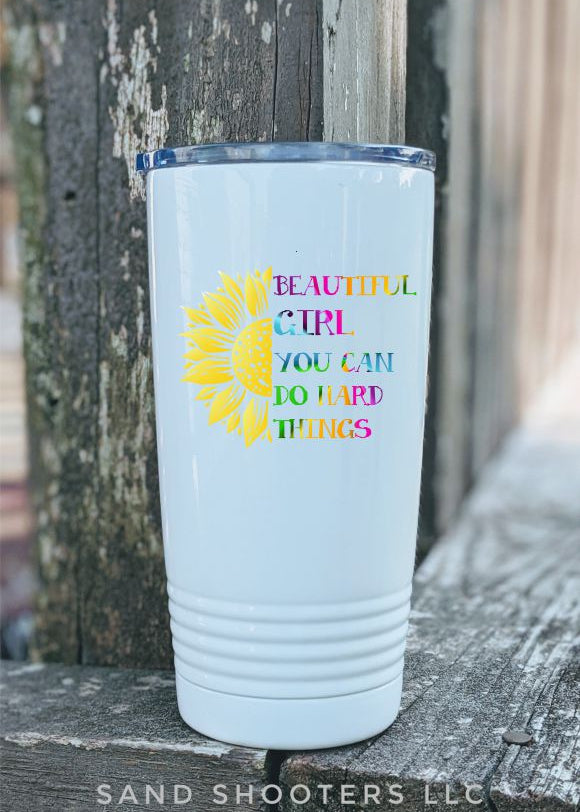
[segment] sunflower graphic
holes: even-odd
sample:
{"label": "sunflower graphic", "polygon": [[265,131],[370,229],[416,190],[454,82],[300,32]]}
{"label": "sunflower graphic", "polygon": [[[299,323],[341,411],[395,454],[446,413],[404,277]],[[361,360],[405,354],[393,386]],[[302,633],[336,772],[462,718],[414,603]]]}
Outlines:
{"label": "sunflower graphic", "polygon": [[272,391],[272,319],[259,317],[267,310],[272,271],[270,267],[263,272],[247,273],[244,280],[239,273],[235,278],[220,271],[221,285],[214,293],[203,293],[203,303],[196,309],[183,307],[188,319],[187,331],[181,334],[187,339],[187,346],[184,382],[201,385],[195,399],[202,401],[209,410],[208,424],[223,423],[228,433],[236,432],[243,437],[247,448],[262,436],[272,441],[268,423],[268,400]]}

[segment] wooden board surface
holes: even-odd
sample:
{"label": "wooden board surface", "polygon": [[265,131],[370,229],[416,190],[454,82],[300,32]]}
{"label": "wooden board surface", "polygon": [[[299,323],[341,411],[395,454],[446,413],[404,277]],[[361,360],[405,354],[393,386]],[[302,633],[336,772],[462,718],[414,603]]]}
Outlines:
{"label": "wooden board surface", "polygon": [[[3,689],[1,693],[1,736],[2,808],[14,812],[42,812],[46,810],[80,812],[99,809],[109,794],[111,806],[117,809],[135,809],[135,797],[140,808],[146,806],[146,784],[158,792],[164,787],[164,806],[203,810],[215,808],[214,785],[225,784],[235,801],[236,784],[246,791],[249,784],[254,784],[257,804],[240,795],[240,803],[229,806],[240,810],[263,809],[266,805],[259,802],[259,791],[268,783],[269,759],[266,751],[235,747],[208,740],[188,728],[179,717],[175,701],[174,675],[170,672],[5,663],[3,667]],[[191,794],[189,803],[187,789],[177,789],[178,804],[173,804],[175,785],[188,788]],[[161,808],[152,795],[150,801],[151,808]],[[120,804],[127,784],[131,787]]]}

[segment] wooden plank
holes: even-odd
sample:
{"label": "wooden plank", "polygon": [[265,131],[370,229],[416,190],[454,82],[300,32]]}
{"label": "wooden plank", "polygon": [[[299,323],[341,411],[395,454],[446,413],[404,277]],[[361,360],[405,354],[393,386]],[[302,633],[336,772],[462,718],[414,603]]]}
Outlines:
{"label": "wooden plank", "polygon": [[521,232],[521,171],[522,163],[520,122],[523,116],[523,88],[526,74],[522,71],[521,55],[526,50],[529,22],[526,12],[526,0],[515,0],[501,5],[500,28],[503,33],[499,57],[501,78],[498,90],[498,132],[496,172],[498,192],[501,198],[499,236],[499,257],[496,308],[497,327],[495,353],[487,362],[494,367],[497,380],[494,422],[490,443],[491,454],[503,437],[515,424],[519,416],[517,392],[516,353],[516,321],[513,316],[514,304],[517,300],[517,269],[518,243]]}
{"label": "wooden plank", "polygon": [[[285,812],[341,809],[339,783],[352,785],[353,798],[362,803],[365,784],[380,787],[380,803],[369,802],[377,810],[392,808],[388,786],[397,783],[404,800],[396,808],[414,812],[425,805],[426,785],[432,799],[445,806],[446,786],[457,810],[473,808],[464,797],[468,786],[479,785],[473,796],[484,798],[480,808],[500,810],[573,810],[580,801],[580,754],[575,744],[580,734],[578,715],[580,631],[580,564],[577,554],[580,537],[580,422],[576,405],[580,396],[580,358],[576,360],[520,431],[511,437],[498,458],[487,467],[456,528],[437,545],[417,572],[408,647],[402,712],[389,731],[361,745],[324,752],[291,755],[282,765],[281,780],[286,792]],[[501,737],[506,729],[528,729],[534,741],[528,748],[506,744]],[[314,789],[311,804],[292,804],[288,789],[300,782]],[[323,807],[320,785],[334,784]]]}
{"label": "wooden plank", "polygon": [[287,141],[298,140],[322,140],[323,122],[323,56],[322,33],[322,0],[307,3],[276,0],[276,76],[274,92],[274,117],[273,140]]}
{"label": "wooden plank", "polygon": [[580,275],[576,271],[577,258],[580,252],[580,230],[577,225],[580,220],[580,155],[576,146],[580,140],[580,100],[575,79],[580,73],[580,6],[571,0],[567,3],[568,15],[566,24],[567,72],[565,79],[567,90],[567,103],[563,142],[560,149],[565,151],[566,157],[560,183],[561,195],[563,202],[560,210],[561,236],[561,252],[558,258],[566,272],[563,279],[561,294],[561,306],[558,318],[560,322],[560,344],[556,356],[556,365],[563,351],[580,338],[580,310],[575,304],[580,301]]}
{"label": "wooden plank", "polygon": [[578,152],[574,146],[577,142],[580,107],[576,78],[578,71],[580,39],[579,7],[577,3],[559,0],[549,5],[539,0],[526,6],[530,23],[530,34],[526,47],[526,116],[522,129],[522,147],[524,162],[522,204],[523,208],[522,239],[518,268],[520,306],[518,310],[518,376],[520,405],[525,405],[541,383],[559,364],[568,349],[578,337],[578,275],[575,268],[578,240],[577,222],[580,210],[580,184]]}
{"label": "wooden plank", "polygon": [[[431,387],[426,435],[423,516],[434,515],[433,526],[443,531],[448,525],[455,506],[535,392],[549,378],[578,335],[578,279],[575,264],[579,204],[578,152],[574,147],[580,105],[575,80],[579,50],[578,3],[556,0],[549,8],[545,0],[490,0],[486,3],[449,1],[450,24],[443,5],[417,27],[410,16],[407,131],[416,99],[420,125],[434,117],[428,102],[423,106],[412,83],[414,50],[424,62],[419,81],[436,86],[436,73],[429,67],[428,30],[441,29],[438,51],[448,66],[438,81],[450,84],[450,162],[447,215],[443,206],[438,217],[447,223],[439,269],[436,243]],[[475,36],[470,39],[461,22],[471,15]],[[429,505],[430,493],[437,494]]]}
{"label": "wooden plank", "polygon": [[546,362],[548,368],[558,367],[562,352],[579,333],[580,310],[570,306],[578,286],[569,284],[569,279],[577,279],[576,258],[568,252],[568,245],[573,239],[573,230],[577,229],[579,209],[573,198],[579,196],[574,187],[575,168],[578,139],[575,124],[580,106],[578,87],[578,50],[580,46],[580,5],[572,0],[559,0],[557,7],[556,28],[554,35],[557,40],[554,77],[552,93],[556,94],[558,124],[551,150],[551,154],[547,161],[552,167],[552,185],[554,189],[553,207],[550,213],[553,233],[549,263],[549,282],[550,296],[547,303],[546,328],[548,342]]}
{"label": "wooden plank", "polygon": [[526,64],[523,59],[529,22],[522,3],[499,0],[478,7],[479,17],[477,100],[478,118],[479,170],[476,207],[478,211],[472,305],[472,343],[473,361],[471,409],[473,413],[470,476],[475,478],[506,432],[515,423],[518,413],[516,333],[517,323],[514,312],[519,306],[517,283],[517,262],[522,220],[521,182],[522,150],[520,122],[523,116],[524,91],[527,80]]}
{"label": "wooden plank", "polygon": [[170,0],[147,5],[111,0],[74,0],[69,4],[28,0],[11,4],[11,37],[15,79],[13,88],[19,173],[24,179],[24,218],[27,237],[27,315],[25,327],[31,438],[43,587],[36,648],[39,656],[73,662],[169,667],[172,660],[165,592],[155,446],[143,182],[133,169],[135,152],[167,144],[239,140],[269,140],[274,136],[298,140],[321,137],[321,81],[320,14],[316,5],[226,2],[193,4],[187,0]]}
{"label": "wooden plank", "polygon": [[[163,805],[171,808],[212,809],[221,796],[214,793],[214,786],[225,783],[231,801],[217,808],[243,810],[268,808],[260,799],[260,791],[268,782],[269,760],[266,751],[241,748],[206,739],[187,727],[179,717],[175,701],[174,675],[170,672],[125,670],[71,666],[66,667],[5,663],[2,670],[0,753],[3,807],[14,812],[70,810],[76,812],[98,809],[108,800],[113,808],[126,810],[150,804],[154,808],[160,804],[153,795],[147,804],[147,785],[159,795],[163,786]],[[254,802],[242,794],[236,804],[236,784],[244,794],[253,784]],[[175,786],[182,787],[176,791],[179,804],[174,804]]]}
{"label": "wooden plank", "polygon": [[481,123],[478,134],[480,149],[478,187],[478,204],[479,210],[473,307],[473,349],[472,402],[473,420],[471,466],[471,479],[476,478],[495,447],[495,416],[498,399],[497,350],[497,301],[500,266],[501,205],[502,201],[500,192],[501,174],[496,165],[496,150],[501,148],[498,121],[498,100],[502,81],[500,45],[504,34],[500,24],[501,0],[492,0],[478,6],[479,20],[479,66],[477,107]]}
{"label": "wooden plank", "polygon": [[[10,6],[10,98],[12,115],[16,128],[14,141],[25,244],[24,311],[24,337],[27,366],[27,400],[34,499],[37,518],[37,545],[40,573],[45,587],[39,599],[37,643],[44,656],[74,660],[78,657],[80,600],[77,578],[80,544],[95,544],[96,495],[94,478],[97,396],[95,381],[97,365],[98,281],[94,143],[98,139],[94,102],[97,93],[98,67],[93,41],[96,24],[101,25],[96,4],[73,2],[68,8],[27,1]],[[48,99],[59,98],[59,104],[45,104]],[[74,47],[65,48],[66,38]]]}
{"label": "wooden plank", "polygon": [[[529,83],[526,46],[530,24],[524,3],[495,1],[478,6],[478,55],[476,107],[478,124],[475,138],[479,151],[476,187],[476,237],[472,260],[474,267],[470,318],[472,322],[472,356],[473,360],[471,410],[473,414],[469,478],[474,480],[505,434],[517,419],[519,406],[517,383],[517,325],[520,302],[518,287],[518,248],[522,235],[522,168],[525,145],[519,122],[524,118],[525,90]],[[541,83],[532,92],[541,94]]]}
{"label": "wooden plank", "polygon": [[542,334],[536,316],[536,311],[541,311],[542,302],[536,294],[546,276],[542,234],[543,203],[542,184],[542,166],[544,159],[543,142],[545,127],[538,123],[545,121],[544,112],[545,96],[548,92],[549,79],[547,75],[545,34],[548,9],[544,0],[531,0],[528,10],[529,30],[527,57],[523,68],[527,77],[524,100],[523,129],[525,133],[525,142],[522,146],[523,160],[521,192],[522,196],[521,231],[517,273],[519,304],[516,314],[517,327],[516,364],[518,371],[518,399],[521,406],[528,402],[540,379],[543,362],[529,364],[529,359],[542,358]]}
{"label": "wooden plank", "polygon": [[476,67],[475,63],[477,14],[474,3],[463,0],[449,0],[447,81],[453,90],[449,95],[449,172],[448,215],[440,226],[446,257],[440,269],[440,295],[435,317],[441,334],[437,358],[432,353],[432,361],[439,383],[437,404],[431,404],[435,411],[435,430],[431,439],[436,442],[435,479],[431,486],[434,490],[435,510],[434,524],[437,532],[444,532],[456,516],[465,493],[470,484],[469,457],[472,426],[469,399],[472,361],[470,337],[472,304],[471,293],[473,239],[477,206],[475,180],[477,169],[477,151],[474,135],[477,111],[475,105]]}
{"label": "wooden plank", "polygon": [[[553,251],[557,228],[554,212],[556,205],[558,186],[557,180],[558,162],[554,149],[560,138],[562,96],[559,66],[562,52],[563,3],[557,0],[545,14],[543,31],[545,58],[545,92],[543,98],[541,156],[538,172],[540,181],[541,197],[538,230],[537,272],[532,295],[534,299],[532,330],[535,334],[536,356],[539,362],[532,373],[530,395],[537,389],[543,379],[542,370],[547,369],[552,349],[553,338],[548,331],[549,315],[556,290],[551,283],[554,272]],[[550,284],[546,284],[546,278],[550,279]]]}
{"label": "wooden plank", "polygon": [[434,543],[440,529],[437,525],[438,447],[440,436],[440,399],[441,387],[440,372],[444,362],[441,356],[441,343],[444,314],[440,309],[442,300],[443,269],[446,263],[444,235],[448,220],[449,122],[449,88],[448,84],[450,7],[447,0],[408,0],[408,15],[407,81],[405,126],[407,143],[414,144],[434,150],[437,157],[435,200],[435,219],[432,302],[427,407],[423,456],[418,548],[420,559]]}
{"label": "wooden plank", "polygon": [[369,0],[363,4],[356,0],[323,0],[324,128],[324,141],[347,141],[404,143],[406,39],[406,0]]}

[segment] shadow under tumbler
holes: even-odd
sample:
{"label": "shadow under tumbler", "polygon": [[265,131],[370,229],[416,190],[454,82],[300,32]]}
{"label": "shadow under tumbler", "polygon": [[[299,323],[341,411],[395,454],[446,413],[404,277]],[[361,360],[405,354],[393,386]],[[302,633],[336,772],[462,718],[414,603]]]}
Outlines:
{"label": "shadow under tumbler", "polygon": [[424,416],[430,304],[434,191],[434,155],[411,147],[324,143],[216,144],[139,154],[136,168],[146,173],[155,395],[163,532],[179,709],[184,721],[203,734],[235,744],[278,749],[326,748],[365,739],[389,726],[398,714],[416,538]]}

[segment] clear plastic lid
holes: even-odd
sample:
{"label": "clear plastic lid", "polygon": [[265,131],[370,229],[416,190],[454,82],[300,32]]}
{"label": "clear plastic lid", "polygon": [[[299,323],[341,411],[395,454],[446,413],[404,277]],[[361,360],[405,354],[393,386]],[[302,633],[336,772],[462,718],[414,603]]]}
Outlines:
{"label": "clear plastic lid", "polygon": [[258,143],[231,143],[200,145],[161,149],[136,155],[136,171],[145,172],[155,169],[187,165],[237,163],[287,162],[345,162],[392,163],[415,167],[431,171],[435,170],[436,160],[434,152],[414,147],[397,145],[321,142],[263,142]]}

